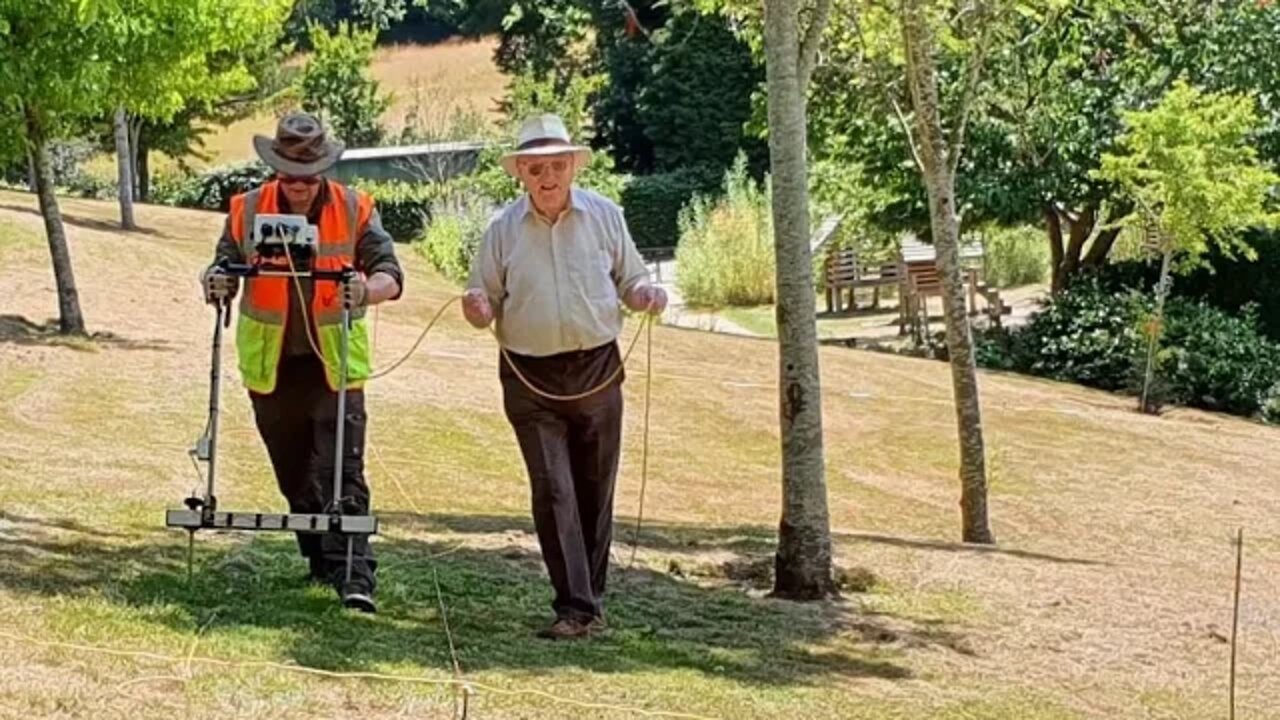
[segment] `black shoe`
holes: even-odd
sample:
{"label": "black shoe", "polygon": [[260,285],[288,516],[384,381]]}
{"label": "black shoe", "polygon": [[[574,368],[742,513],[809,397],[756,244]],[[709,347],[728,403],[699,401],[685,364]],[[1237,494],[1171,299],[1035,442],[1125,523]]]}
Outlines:
{"label": "black shoe", "polygon": [[361,585],[354,583],[350,583],[340,593],[342,604],[345,608],[356,610],[363,613],[372,614],[377,613],[377,608],[370,591]]}

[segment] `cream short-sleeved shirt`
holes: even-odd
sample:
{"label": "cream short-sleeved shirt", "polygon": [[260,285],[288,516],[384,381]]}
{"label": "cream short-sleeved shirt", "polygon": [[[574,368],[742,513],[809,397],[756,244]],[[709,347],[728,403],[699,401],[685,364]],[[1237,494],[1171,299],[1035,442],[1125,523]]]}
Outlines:
{"label": "cream short-sleeved shirt", "polygon": [[468,289],[481,289],[486,293],[494,310],[497,339],[510,351],[524,355],[543,356],[598,347],[616,339],[622,329],[623,315],[620,298],[649,279],[647,269],[627,229],[621,207],[595,192],[573,187],[568,208],[553,222],[536,212],[527,194],[501,209],[489,223],[471,267]]}

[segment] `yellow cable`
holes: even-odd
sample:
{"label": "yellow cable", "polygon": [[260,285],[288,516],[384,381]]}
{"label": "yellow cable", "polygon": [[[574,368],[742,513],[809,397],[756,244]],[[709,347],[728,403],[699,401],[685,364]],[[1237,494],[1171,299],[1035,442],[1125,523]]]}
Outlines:
{"label": "yellow cable", "polygon": [[[533,393],[543,398],[555,401],[574,401],[586,398],[603,391],[613,384],[624,368],[638,342],[644,327],[636,331],[618,367],[609,377],[598,385],[584,392],[568,395],[560,395],[547,392],[537,387],[526,378],[511,359],[506,349],[502,344],[495,331],[491,327],[490,332],[498,343],[502,356],[520,381]],[[652,325],[652,315],[646,314],[641,321],[642,325],[647,327]]]}
{"label": "yellow cable", "polygon": [[[634,566],[643,517],[644,501],[647,483],[649,419],[652,377],[652,327],[654,316],[646,312],[641,319],[641,327],[635,332],[617,368],[600,384],[583,392],[565,395],[550,393],[534,385],[519,369],[498,336],[495,328],[490,326],[490,331],[498,345],[503,359],[524,386],[534,394],[548,400],[566,402],[584,399],[602,392],[612,385],[622,373],[642,334],[646,337],[645,397],[643,426],[641,487],[636,526],[633,535],[632,550],[629,567]],[[285,255],[289,265],[309,343],[317,359],[336,374],[341,370],[329,364],[319,349],[313,335],[305,296],[291,256],[287,251]],[[407,352],[384,370],[372,372],[367,379],[372,380],[389,375],[413,355],[448,307],[462,298],[456,294],[443,303]],[[394,474],[387,473],[416,514],[421,514],[416,508]]]}

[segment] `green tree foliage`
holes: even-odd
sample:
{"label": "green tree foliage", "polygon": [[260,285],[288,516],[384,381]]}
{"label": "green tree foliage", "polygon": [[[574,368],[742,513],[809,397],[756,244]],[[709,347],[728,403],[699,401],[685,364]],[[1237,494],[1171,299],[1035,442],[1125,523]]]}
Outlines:
{"label": "green tree foliage", "polygon": [[350,148],[377,145],[384,133],[379,119],[390,104],[390,97],[379,92],[379,85],[368,73],[376,38],[375,31],[356,29],[343,21],[333,33],[319,26],[312,26],[310,37],[315,50],[300,78],[302,106],[307,111],[317,113]]}
{"label": "green tree foliage", "polygon": [[1150,110],[1126,112],[1122,115],[1126,129],[1117,142],[1117,152],[1103,155],[1100,169],[1093,175],[1115,184],[1132,201],[1135,209],[1118,221],[1145,232],[1155,223],[1157,252],[1173,254],[1177,267],[1188,270],[1198,266],[1212,243],[1231,256],[1233,249],[1252,256],[1253,251],[1243,240],[1243,231],[1252,227],[1267,227],[1276,224],[1278,218],[1267,206],[1271,191],[1280,183],[1280,177],[1262,164],[1249,140],[1260,124],[1252,97],[1202,92],[1178,80],[1158,105]]}
{"label": "green tree foliage", "polygon": [[762,68],[753,61],[748,47],[733,33],[725,16],[698,13],[690,4],[647,0],[625,3],[595,3],[584,0],[514,1],[505,21],[497,64],[510,73],[552,78],[556,88],[563,91],[575,77],[604,76],[590,100],[598,147],[609,149],[620,169],[636,173],[663,172],[690,165],[707,165],[716,176],[729,167],[739,149],[747,149],[758,168],[763,164],[764,142],[744,138],[743,125],[751,116],[750,98],[764,78]]}
{"label": "green tree foliage", "polygon": [[1142,410],[1150,409],[1150,390],[1156,367],[1166,299],[1173,270],[1187,270],[1197,266],[1212,244],[1230,256],[1237,249],[1252,257],[1253,251],[1242,241],[1242,231],[1248,228],[1273,226],[1278,218],[1266,208],[1266,201],[1280,178],[1259,163],[1255,151],[1246,141],[1258,123],[1251,98],[1220,94],[1206,94],[1178,80],[1159,104],[1151,110],[1124,113],[1125,131],[1117,141],[1121,154],[1105,154],[1096,176],[1115,183],[1132,202],[1135,210],[1118,221],[1147,233],[1151,250],[1162,257],[1155,316],[1150,326],[1149,349],[1142,396]]}
{"label": "green tree foliage", "polygon": [[751,116],[751,95],[764,78],[762,69],[754,64],[747,46],[733,34],[721,18],[687,12],[676,14],[655,38],[652,44],[649,80],[638,89],[636,118],[653,147],[654,167],[661,172],[681,167],[702,165],[721,170],[730,167],[740,149],[748,148],[758,167],[766,155],[763,142],[744,142],[744,126]]}

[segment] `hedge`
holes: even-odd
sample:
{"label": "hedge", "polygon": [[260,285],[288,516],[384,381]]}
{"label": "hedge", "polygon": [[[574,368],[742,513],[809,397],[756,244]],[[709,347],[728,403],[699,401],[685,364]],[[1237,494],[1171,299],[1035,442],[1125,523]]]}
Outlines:
{"label": "hedge", "polygon": [[679,236],[678,214],[696,194],[718,194],[722,179],[722,170],[692,167],[666,173],[632,177],[622,192],[621,197],[629,231],[636,245],[642,248],[676,246]]}

